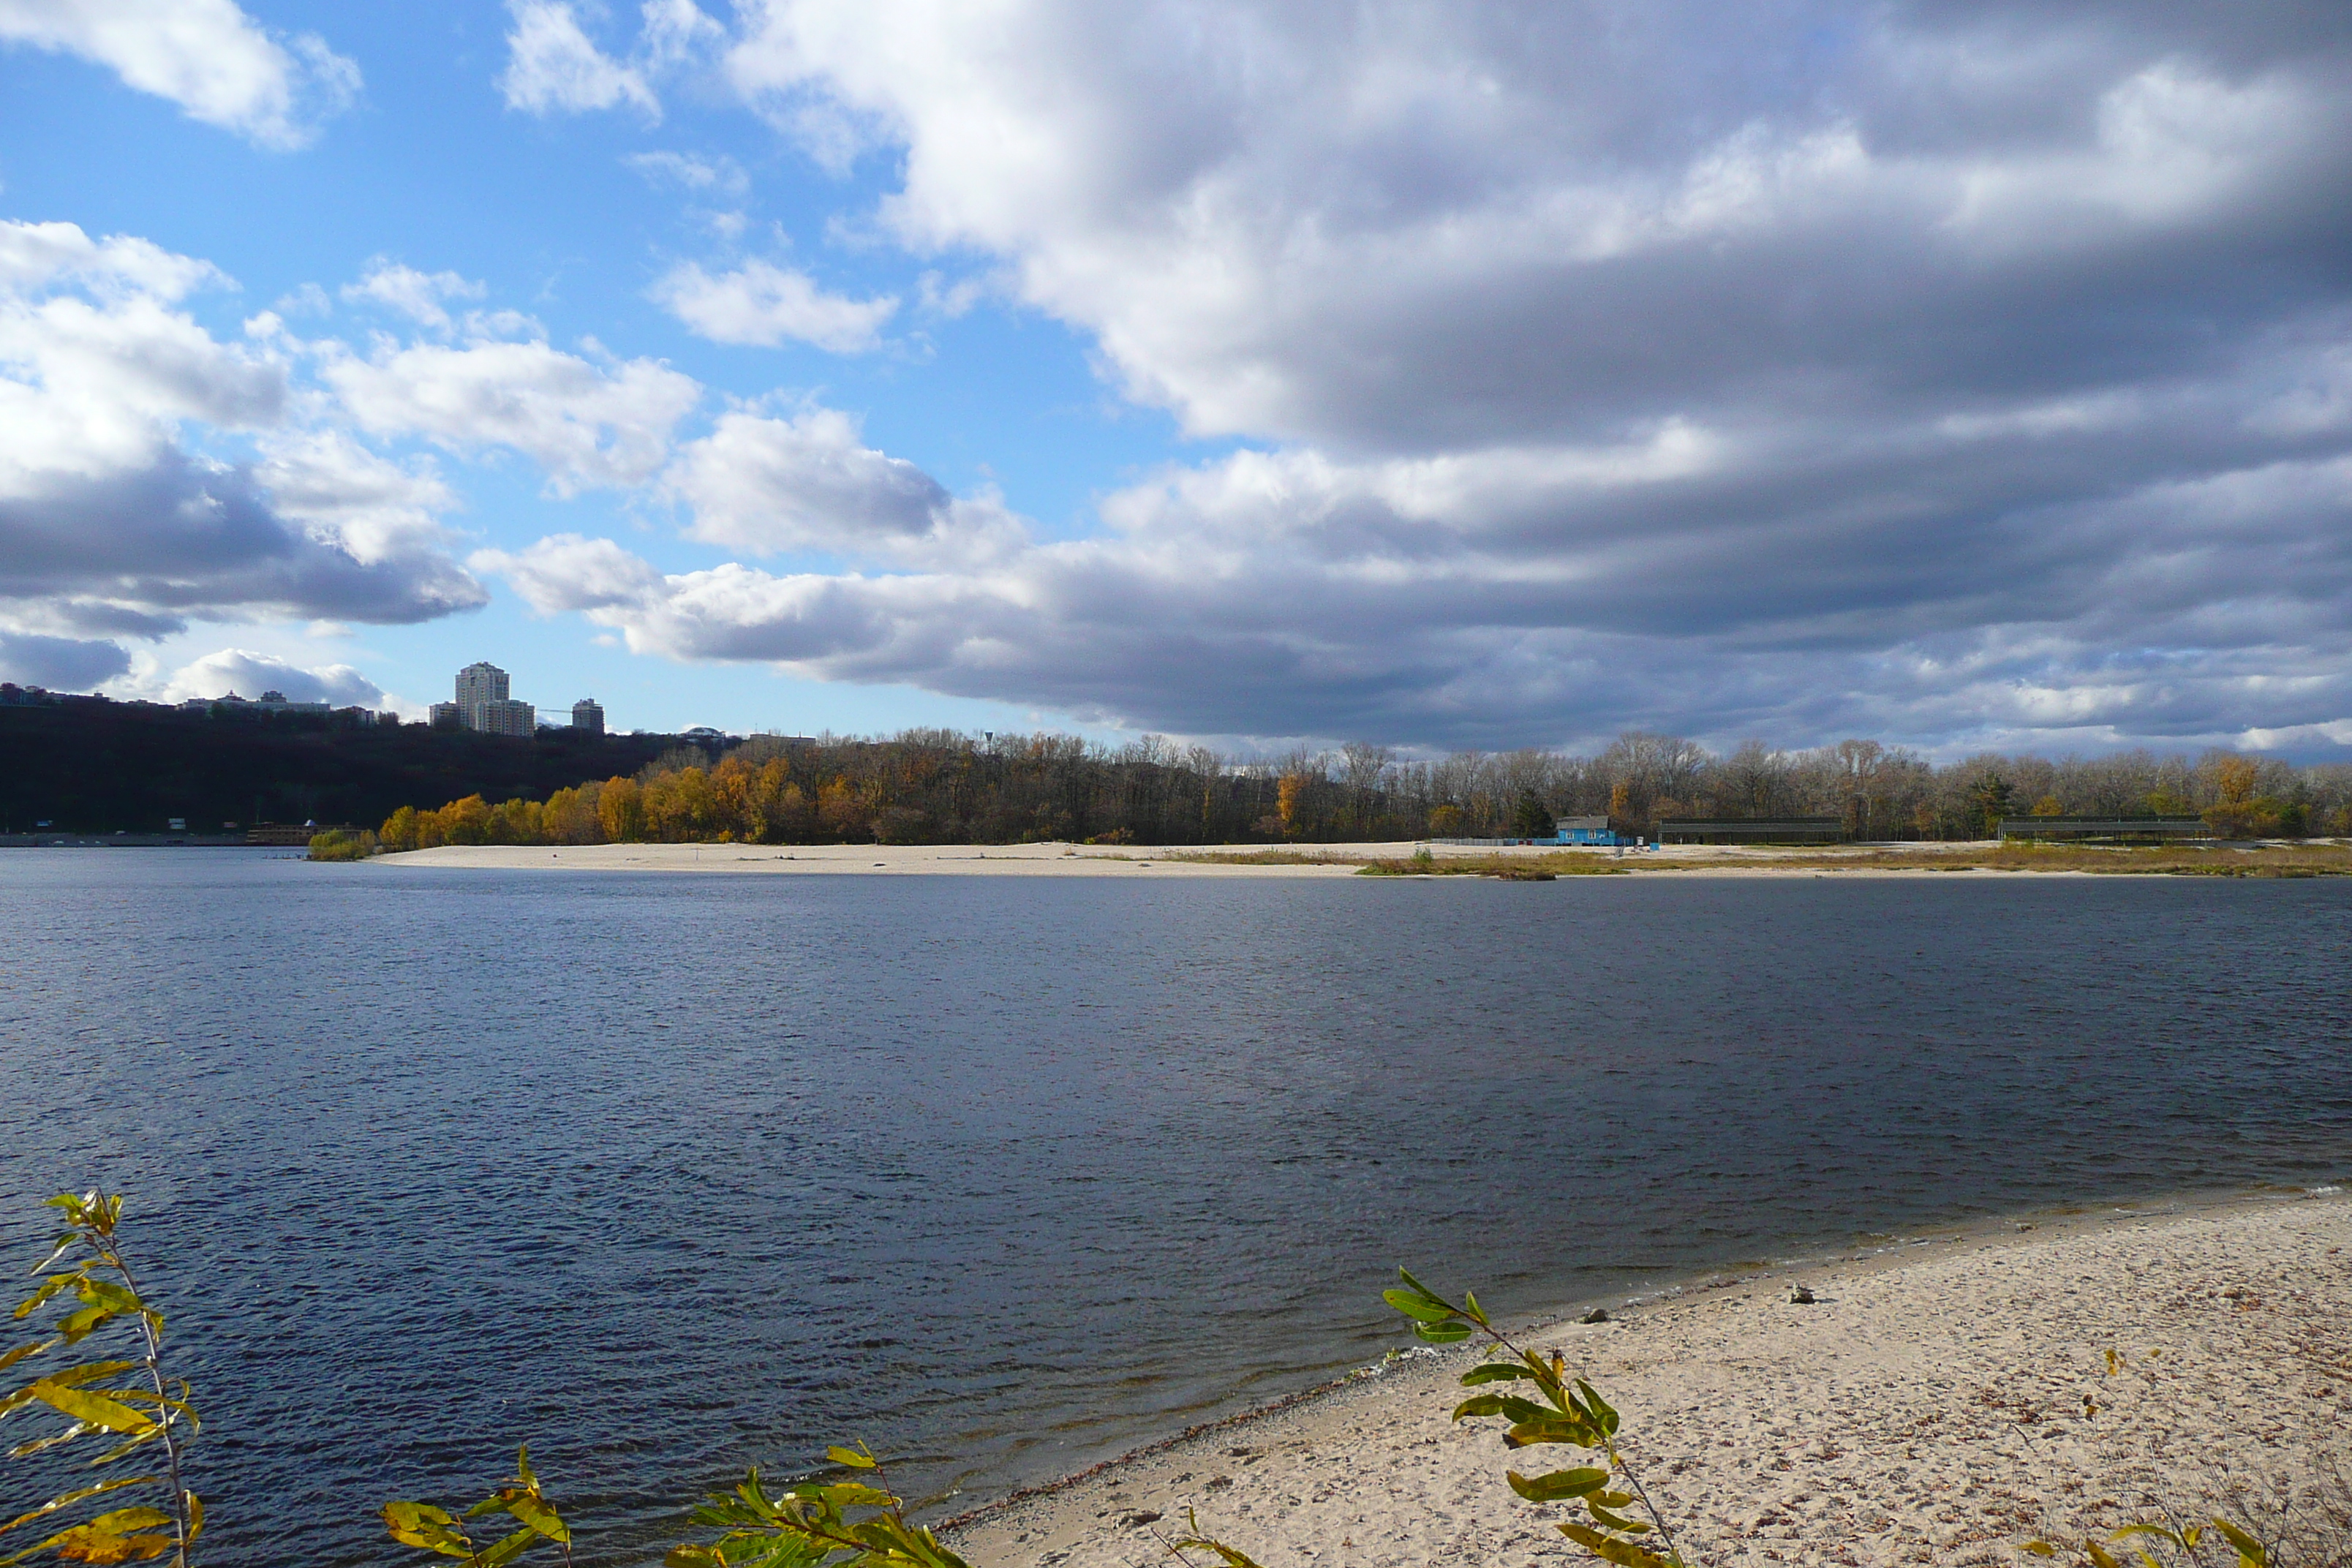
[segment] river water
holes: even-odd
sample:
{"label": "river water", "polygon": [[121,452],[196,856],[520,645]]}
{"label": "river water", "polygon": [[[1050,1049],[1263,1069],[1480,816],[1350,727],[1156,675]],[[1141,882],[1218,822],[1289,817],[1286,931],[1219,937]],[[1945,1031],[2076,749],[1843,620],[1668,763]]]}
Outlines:
{"label": "river water", "polygon": [[[385,1498],[479,1496],[525,1440],[594,1563],[646,1563],[686,1533],[679,1508],[755,1462],[785,1472],[853,1434],[901,1458],[897,1480],[954,1508],[1317,1381],[1402,1340],[1377,1297],[1397,1263],[1515,1310],[1619,1297],[1708,1269],[2036,1207],[2339,1180],[2352,1170],[2352,881],[2014,879],[1182,880],[541,874],[322,866],[236,850],[0,851],[0,1243],[34,1262],[40,1196],[72,1186],[119,1189],[205,1417],[195,1482],[211,1501],[215,1563],[394,1561],[373,1512]],[[0,1461],[8,1503],[36,1479]]]}

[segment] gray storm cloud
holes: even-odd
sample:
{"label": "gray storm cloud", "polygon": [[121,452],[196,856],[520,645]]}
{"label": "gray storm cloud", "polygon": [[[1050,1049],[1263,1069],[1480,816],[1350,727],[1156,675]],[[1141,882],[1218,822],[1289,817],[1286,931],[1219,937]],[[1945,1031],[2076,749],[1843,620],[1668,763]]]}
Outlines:
{"label": "gray storm cloud", "polygon": [[929,552],[914,527],[943,505],[905,465],[770,439],[766,477],[737,462],[689,532],[753,549],[751,518],[868,565],[781,575],[737,565],[675,577],[593,610],[649,653],[770,660],[835,679],[905,680],[1174,731],[1504,745],[1643,723],[1801,742],[1861,729],[1933,743],[1993,737],[2084,742],[2261,731],[2323,743],[2352,738],[2352,13],[2326,5],[2182,5],[1188,4],[1134,11],[1040,1],[977,16],[945,0],[769,0],[746,9],[726,68],[745,98],[784,128],[819,124],[829,160],[852,133],[903,161],[881,223],[919,253],[982,252],[1027,303],[1090,334],[1120,388],[1204,435],[1244,437],[1267,448],[1169,470],[1104,497],[1098,538],[1050,544],[1000,527],[982,553]]}

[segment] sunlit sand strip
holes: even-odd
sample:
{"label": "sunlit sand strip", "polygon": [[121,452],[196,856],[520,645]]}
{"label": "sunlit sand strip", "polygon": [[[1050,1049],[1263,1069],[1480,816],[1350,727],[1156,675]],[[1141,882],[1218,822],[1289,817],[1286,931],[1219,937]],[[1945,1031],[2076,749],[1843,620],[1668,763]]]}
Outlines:
{"label": "sunlit sand strip", "polygon": [[808,846],[610,844],[582,847],[449,847],[381,857],[367,864],[386,867],[457,867],[482,869],[689,872],[761,874],[1153,877],[1344,877],[1353,875],[1360,860],[1311,865],[1255,865],[1160,860],[1156,850],[1122,850],[1061,844],[1003,846]]}
{"label": "sunlit sand strip", "polygon": [[[1676,846],[1651,852],[1569,851],[1540,847],[1489,848],[1405,842],[1304,845],[1273,851],[1249,846],[1117,847],[1061,843],[996,846],[771,846],[724,844],[613,844],[580,847],[448,847],[380,857],[371,865],[503,869],[874,875],[1322,878],[1350,875],[1368,860],[1403,860],[1426,848],[1439,860],[1568,860],[1638,871],[1744,877],[1937,877],[1954,873],[1927,867],[1906,868],[1904,860],[1982,847],[1930,844],[1874,847],[1847,858],[1834,851],[1722,846]],[[1961,876],[2079,875],[2073,870],[2028,872],[1969,868]],[[1842,866],[1836,862],[1867,852],[1876,864]]]}
{"label": "sunlit sand strip", "polygon": [[[2326,1193],[2203,1212],[2103,1215],[1994,1237],[1946,1237],[1820,1268],[1773,1270],[1624,1310],[1604,1325],[1559,1324],[1532,1337],[1561,1351],[1623,1411],[1630,1447],[1688,1556],[1705,1563],[2017,1563],[2016,1542],[2114,1529],[2168,1507],[2210,1510],[2236,1488],[2247,1514],[2344,1453],[2352,1405],[2352,1203]],[[1582,1555],[1550,1528],[1566,1509],[1522,1503],[1504,1483],[1506,1467],[1538,1471],[1574,1462],[1572,1449],[1507,1452],[1493,1422],[1449,1423],[1462,1358],[1414,1357],[1329,1394],[1109,1466],[1072,1485],[980,1514],[952,1532],[957,1551],[991,1568],[1093,1568],[1169,1561],[1152,1537],[1197,1507],[1202,1526],[1267,1566],[1569,1563]],[[2124,1376],[2105,1375],[2109,1348],[2126,1358]],[[1815,1296],[1810,1306],[1790,1300],[1800,1281]]]}

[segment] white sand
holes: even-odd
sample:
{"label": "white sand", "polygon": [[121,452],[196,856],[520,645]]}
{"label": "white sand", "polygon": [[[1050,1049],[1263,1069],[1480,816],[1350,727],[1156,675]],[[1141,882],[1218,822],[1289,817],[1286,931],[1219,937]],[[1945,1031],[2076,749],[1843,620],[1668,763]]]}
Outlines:
{"label": "white sand", "polygon": [[[472,868],[784,874],[1042,876],[1146,876],[1342,877],[1354,874],[1356,863],[1301,866],[1230,865],[1158,859],[1167,850],[1130,850],[1053,843],[1013,846],[807,846],[614,844],[583,847],[448,847],[380,857],[368,864],[387,867],[460,867]],[[1412,845],[1394,851],[1410,855]]]}
{"label": "white sand", "polygon": [[[1248,858],[1265,851],[1251,846],[1118,848],[1059,843],[1005,846],[806,846],[617,844],[583,847],[449,847],[381,857],[369,864],[389,867],[458,867],[473,868],[784,874],[1147,876],[1317,878],[1350,875],[1367,858],[1406,858],[1425,847],[1440,858],[1528,858],[1568,852],[1632,867],[1756,876],[1822,875],[1818,869],[1774,864],[1792,851],[1748,847],[1675,846],[1651,852],[1563,851],[1555,847],[1487,848],[1409,842],[1300,845],[1297,854],[1328,858],[1328,864],[1271,864]],[[1857,868],[1839,875],[1874,876],[1951,875]],[[1924,852],[1967,847],[1930,843],[1917,847]],[[2049,874],[1974,870],[1961,875]]]}
{"label": "white sand", "polygon": [[[1628,1447],[1691,1559],[1707,1563],[2018,1563],[2014,1544],[2038,1533],[2112,1529],[2169,1504],[2207,1510],[2233,1486],[2268,1487],[2345,1449],[2352,1392],[2352,1201],[2324,1195],[2164,1215],[2126,1215],[1900,1248],[1889,1256],[1699,1290],[1599,1326],[1555,1325],[1531,1339],[1560,1349],[1624,1414]],[[1581,1462],[1572,1448],[1507,1452],[1495,1421],[1450,1424],[1462,1355],[1414,1358],[1329,1394],[1121,1462],[1065,1489],[983,1513],[952,1532],[956,1549],[987,1568],[1081,1568],[1170,1561],[1153,1537],[1196,1506],[1203,1527],[1269,1567],[1563,1563],[1590,1560],[1551,1528],[1568,1508],[1526,1504],[1507,1489],[1506,1468],[1539,1471]],[[2103,1375],[2108,1347],[2131,1359],[2126,1377]],[[1790,1303],[1792,1279],[1811,1286],[1817,1304]]]}

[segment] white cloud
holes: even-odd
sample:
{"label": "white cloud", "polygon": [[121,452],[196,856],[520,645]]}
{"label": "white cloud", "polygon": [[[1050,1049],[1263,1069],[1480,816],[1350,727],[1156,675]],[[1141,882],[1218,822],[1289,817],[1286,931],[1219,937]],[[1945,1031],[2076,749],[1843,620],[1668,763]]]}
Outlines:
{"label": "white cloud", "polygon": [[280,515],[299,522],[364,565],[434,551],[446,544],[450,534],[439,519],[458,507],[457,498],[437,474],[424,463],[398,464],[368,450],[347,433],[320,429],[271,440],[254,473]]}
{"label": "white cloud", "polygon": [[960,501],[915,464],[865,446],[856,422],[836,411],[809,405],[787,419],[739,410],[720,416],[709,435],[684,445],[660,479],[666,494],[690,508],[689,538],[761,555],[814,550],[858,560],[885,560],[938,569],[953,565],[968,569],[1019,549],[1028,539],[1025,529],[992,499]]}
{"label": "white cloud", "polygon": [[545,468],[553,492],[569,495],[585,488],[639,485],[654,475],[667,457],[672,429],[699,401],[702,388],[691,378],[644,358],[604,366],[537,342],[478,342],[459,348],[427,344],[382,348],[366,360],[330,348],[320,373],[362,429],[381,435],[421,435],[454,450],[469,453],[501,445],[529,455]]}
{"label": "white cloud", "polygon": [[656,184],[667,184],[693,192],[740,197],[749,190],[749,178],[740,164],[729,156],[656,151],[625,156],[623,163]]}
{"label": "white cloud", "polygon": [[718,342],[773,347],[795,339],[835,353],[856,353],[875,347],[880,327],[895,313],[899,301],[890,295],[859,300],[824,292],[806,273],[755,259],[732,271],[712,276],[692,262],[676,267],[655,285],[650,296],[697,334]]}
{"label": "white cloud", "polygon": [[316,121],[345,108],[362,84],[357,65],[333,52],[313,33],[280,42],[230,0],[0,0],[0,38],[75,56],[110,68],[132,89],[169,100],[200,121],[238,132],[264,146],[293,149],[314,137]]}
{"label": "white cloud", "polygon": [[226,277],[208,262],[171,253],[143,238],[117,235],[95,241],[75,224],[61,222],[33,223],[0,221],[0,288],[20,292],[35,291],[63,280],[110,294],[129,289],[165,301],[175,301],[201,288],[231,286]]}
{"label": "white cloud", "polygon": [[609,540],[589,540],[576,533],[546,537],[518,554],[490,549],[476,552],[471,561],[476,569],[503,574],[528,603],[541,615],[638,605],[661,590],[662,579],[657,570]]}
{"label": "white cloud", "polygon": [[646,0],[642,8],[642,30],[638,52],[649,69],[659,72],[694,62],[726,41],[726,29],[698,8],[691,0]]}
{"label": "white cloud", "polygon": [[604,54],[582,29],[572,5],[565,0],[509,0],[515,26],[508,37],[510,58],[499,83],[508,107],[542,115],[556,111],[578,112],[611,109],[626,101],[655,120],[661,118],[661,104],[640,69],[621,63]]}
{"label": "white cloud", "polygon": [[[226,281],[208,265],[131,238],[92,239],[72,225],[0,224],[0,630],[62,668],[110,664],[122,651],[107,638],[163,637],[194,616],[274,615],[377,622],[423,619],[482,602],[482,589],[440,550],[433,513],[450,499],[428,477],[396,468],[341,438],[289,429],[296,396],[274,321],[258,318],[253,342],[222,343],[178,306],[184,294]],[[258,442],[271,454],[257,468],[208,457],[200,441],[225,437]]]}
{"label": "white cloud", "polygon": [[387,307],[423,325],[446,334],[453,328],[451,319],[441,302],[448,299],[478,300],[486,295],[486,286],[448,271],[429,275],[383,258],[376,258],[358,282],[343,286],[340,292],[346,301],[371,300]]}
{"label": "white cloud", "polygon": [[220,649],[180,667],[166,678],[157,696],[165,701],[217,698],[232,692],[251,700],[272,689],[291,700],[380,709],[386,705],[383,690],[352,666],[338,663],[319,667],[301,667],[270,654],[233,647]]}

